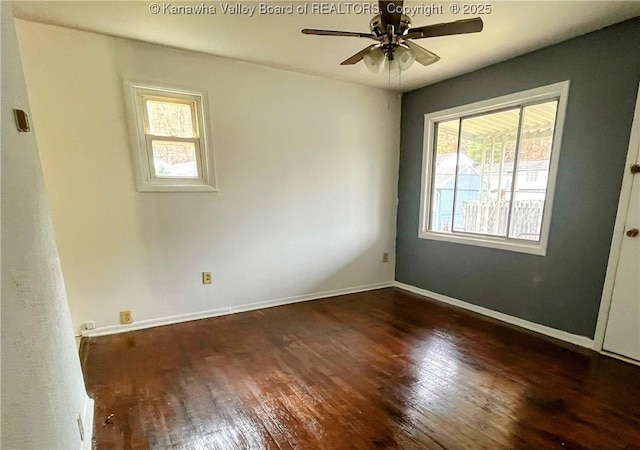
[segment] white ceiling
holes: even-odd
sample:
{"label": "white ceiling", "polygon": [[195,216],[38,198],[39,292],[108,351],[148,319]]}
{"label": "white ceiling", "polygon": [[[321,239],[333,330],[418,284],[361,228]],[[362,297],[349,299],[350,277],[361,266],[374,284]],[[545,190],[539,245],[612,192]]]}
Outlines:
{"label": "white ceiling", "polygon": [[[51,24],[192,50],[273,67],[384,88],[389,88],[388,76],[370,74],[362,63],[352,66],[339,66],[340,62],[370,44],[371,40],[346,37],[307,36],[300,33],[301,28],[318,28],[367,32],[371,14],[303,14],[284,15],[255,13],[252,18],[246,14],[232,15],[223,13],[221,4],[234,2],[203,2],[216,8],[216,15],[190,15],[150,14],[150,4],[156,1],[162,10],[164,4],[179,5],[202,5],[203,1],[193,2],[152,0],[148,1],[20,1],[13,4],[16,18]],[[390,88],[407,91],[483,67],[640,15],[640,1],[491,1],[492,12],[482,16],[485,23],[483,33],[425,39],[416,41],[442,57],[440,61],[426,68],[416,64],[403,74],[400,82],[392,80]],[[419,15],[412,17],[414,27],[477,16],[449,13],[450,2],[434,2],[443,6],[443,14],[429,16]],[[266,4],[279,5],[314,3],[295,1],[262,1]],[[431,1],[404,1],[408,6],[431,5]],[[241,5],[259,7],[258,1],[243,1]],[[346,10],[345,3],[326,2]],[[360,7],[364,2],[351,1]]]}

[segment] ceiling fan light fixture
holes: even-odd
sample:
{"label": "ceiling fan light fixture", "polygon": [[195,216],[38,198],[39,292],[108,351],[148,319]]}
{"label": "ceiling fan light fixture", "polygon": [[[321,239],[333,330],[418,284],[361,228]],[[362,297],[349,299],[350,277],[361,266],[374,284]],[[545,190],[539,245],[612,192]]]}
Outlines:
{"label": "ceiling fan light fixture", "polygon": [[398,63],[399,69],[402,71],[408,70],[415,61],[415,52],[410,48],[404,44],[400,44],[394,51],[394,58]]}
{"label": "ceiling fan light fixture", "polygon": [[372,48],[365,53],[363,57],[363,61],[368,70],[374,73],[380,73],[380,72],[384,66],[385,56],[383,51],[380,46],[377,46]]}

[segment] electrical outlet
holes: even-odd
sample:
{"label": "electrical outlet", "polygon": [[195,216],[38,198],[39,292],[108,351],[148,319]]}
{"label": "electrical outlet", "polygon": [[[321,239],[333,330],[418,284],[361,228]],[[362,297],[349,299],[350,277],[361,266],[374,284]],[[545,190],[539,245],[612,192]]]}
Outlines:
{"label": "electrical outlet", "polygon": [[383,252],[382,258],[382,262],[385,263],[389,262],[389,253],[385,252],[384,254]]}
{"label": "electrical outlet", "polygon": [[123,324],[129,324],[133,322],[131,311],[126,310],[128,311],[120,311],[120,323]]}
{"label": "electrical outlet", "polygon": [[96,328],[96,324],[95,321],[88,321],[84,323],[84,330],[93,330]]}
{"label": "electrical outlet", "polygon": [[77,419],[77,423],[81,440],[82,441],[84,441],[84,436],[85,434],[84,427],[81,415],[79,414],[78,413]]}
{"label": "electrical outlet", "polygon": [[202,272],[202,284],[212,284],[212,276],[211,272]]}

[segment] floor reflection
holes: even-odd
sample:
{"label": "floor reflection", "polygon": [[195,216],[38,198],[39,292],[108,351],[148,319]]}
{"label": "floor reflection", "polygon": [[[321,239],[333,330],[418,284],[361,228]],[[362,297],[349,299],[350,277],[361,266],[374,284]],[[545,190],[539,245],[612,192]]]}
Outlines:
{"label": "floor reflection", "polygon": [[404,427],[403,432],[421,430],[435,438],[440,445],[456,448],[463,446],[465,442],[472,442],[480,448],[491,448],[497,445],[507,448],[512,440],[510,431],[525,385],[513,380],[497,379],[495,373],[487,368],[482,361],[476,360],[460,347],[459,337],[444,330],[438,330],[421,341],[414,342],[410,355],[413,366],[413,382],[409,385],[404,412],[411,422],[411,427]]}

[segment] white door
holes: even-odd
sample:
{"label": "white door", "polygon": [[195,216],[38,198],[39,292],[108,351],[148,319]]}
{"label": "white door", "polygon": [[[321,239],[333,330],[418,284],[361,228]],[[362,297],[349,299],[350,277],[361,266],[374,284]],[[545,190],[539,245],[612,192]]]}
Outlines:
{"label": "white door", "polygon": [[[631,193],[627,210],[624,232],[614,283],[612,299],[603,348],[608,351],[640,361],[640,232],[640,173],[633,175]],[[640,164],[640,151],[636,162],[636,164]]]}

